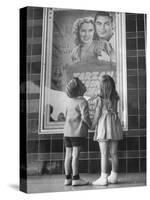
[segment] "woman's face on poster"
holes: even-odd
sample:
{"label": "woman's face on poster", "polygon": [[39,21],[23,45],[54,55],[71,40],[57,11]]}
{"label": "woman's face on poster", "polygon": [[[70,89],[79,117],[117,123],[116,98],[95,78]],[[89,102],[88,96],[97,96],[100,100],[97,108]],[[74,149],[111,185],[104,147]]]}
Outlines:
{"label": "woman's face on poster", "polygon": [[83,23],[80,28],[79,33],[80,41],[84,44],[88,44],[92,42],[94,33],[94,25],[93,24],[89,22],[90,23]]}
{"label": "woman's face on poster", "polygon": [[113,33],[113,30],[111,18],[107,16],[98,16],[95,22],[96,32],[99,37],[104,39],[109,40],[111,37]]}

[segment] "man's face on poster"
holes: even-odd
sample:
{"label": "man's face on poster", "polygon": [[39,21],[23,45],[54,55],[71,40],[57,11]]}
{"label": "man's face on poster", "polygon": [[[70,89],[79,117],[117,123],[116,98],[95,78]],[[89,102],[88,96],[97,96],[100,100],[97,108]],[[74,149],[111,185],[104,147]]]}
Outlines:
{"label": "man's face on poster", "polygon": [[113,34],[113,28],[111,18],[108,16],[98,16],[95,22],[96,32],[100,39],[101,38],[109,41],[111,37]]}

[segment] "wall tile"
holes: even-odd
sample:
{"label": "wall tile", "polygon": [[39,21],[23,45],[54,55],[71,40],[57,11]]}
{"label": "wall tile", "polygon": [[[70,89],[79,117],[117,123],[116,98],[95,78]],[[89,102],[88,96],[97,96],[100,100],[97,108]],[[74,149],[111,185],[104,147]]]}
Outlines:
{"label": "wall tile", "polygon": [[34,26],[33,29],[33,37],[36,37],[34,38],[38,37],[42,37],[42,26]]}
{"label": "wall tile", "polygon": [[99,151],[99,145],[97,141],[93,141],[93,139],[90,139],[89,142],[89,151]]}
{"label": "wall tile", "polygon": [[146,150],[146,137],[140,137],[140,150]]}
{"label": "wall tile", "polygon": [[119,168],[118,169],[119,173],[126,173],[127,171],[127,160],[125,159],[119,159]]}
{"label": "wall tile", "polygon": [[146,61],[145,56],[142,56],[138,57],[138,68],[140,68],[145,69],[146,67]]}
{"label": "wall tile", "polygon": [[39,111],[39,99],[34,99],[32,100],[28,100],[27,103],[27,113],[38,113]]}
{"label": "wall tile", "polygon": [[145,29],[144,24],[144,14],[138,14],[137,17],[137,31],[144,31],[144,27]]}
{"label": "wall tile", "polygon": [[88,173],[88,160],[79,160],[79,173]]}
{"label": "wall tile", "polygon": [[43,17],[43,8],[37,8],[39,7],[35,8],[34,9],[34,19],[42,19]]}
{"label": "wall tile", "polygon": [[27,146],[28,144],[27,149],[28,153],[37,153],[38,151],[38,141],[36,140],[35,140],[28,141],[28,142]]}
{"label": "wall tile", "polygon": [[50,151],[51,143],[50,145],[50,140],[40,140],[39,143],[39,148],[38,152],[41,153],[49,153]]}
{"label": "wall tile", "polygon": [[31,44],[27,44],[27,56],[30,56],[31,54]]}
{"label": "wall tile", "polygon": [[[146,158],[146,152],[147,154],[146,150],[147,149],[143,150],[140,150],[140,158]],[[145,146],[145,148],[146,148],[146,147]]]}
{"label": "wall tile", "polygon": [[33,19],[34,15],[33,10],[35,9],[32,7],[28,7],[27,10],[27,19],[29,20]]}
{"label": "wall tile", "polygon": [[126,17],[126,31],[129,32],[135,32],[136,30],[136,14],[127,14]]}
{"label": "wall tile", "polygon": [[128,172],[139,172],[139,159],[137,159],[139,158],[135,159],[131,158],[133,159],[128,159],[127,162],[127,168]]}
{"label": "wall tile", "polygon": [[134,20],[134,24],[135,22],[136,24],[137,14],[131,13],[126,13],[126,20]]}
{"label": "wall tile", "polygon": [[127,69],[136,69],[137,67],[137,57],[127,57]]}
{"label": "wall tile", "polygon": [[137,76],[137,69],[127,69],[127,76]]}
{"label": "wall tile", "polygon": [[124,139],[119,141],[118,147],[118,151],[125,151],[126,149],[126,138],[124,138]]}
{"label": "wall tile", "polygon": [[142,75],[139,75],[139,88],[146,88],[146,77]]}
{"label": "wall tile", "polygon": [[34,120],[28,120],[28,134],[35,133],[35,135],[38,131],[38,120],[36,119],[32,119]]}
{"label": "wall tile", "polygon": [[146,127],[146,116],[140,116],[140,127],[141,129],[145,129]]}
{"label": "wall tile", "polygon": [[137,44],[138,49],[145,49],[145,39],[143,38],[138,38],[138,46]]}
{"label": "wall tile", "polygon": [[137,49],[136,40],[137,39],[127,39],[127,44],[126,42],[127,47],[127,50],[136,50]]}
{"label": "wall tile", "polygon": [[89,160],[89,173],[99,173],[100,175],[100,159],[95,159],[97,160]]}
{"label": "wall tile", "polygon": [[139,158],[140,156],[140,151],[134,150],[130,150],[132,151],[127,151],[126,154],[127,158]]}
{"label": "wall tile", "polygon": [[140,172],[146,172],[146,159],[145,158],[141,158],[140,161]]}
{"label": "wall tile", "polygon": [[129,32],[135,32],[136,30],[136,25],[135,20],[129,20],[127,19],[126,27],[126,31]]}
{"label": "wall tile", "polygon": [[26,68],[26,73],[29,74],[31,73],[31,63],[27,63]]}
{"label": "wall tile", "polygon": [[50,174],[50,161],[43,161],[43,163],[41,169],[41,175],[45,175]]}
{"label": "wall tile", "polygon": [[51,161],[50,164],[49,170],[51,174],[60,174],[65,173],[61,170],[63,170],[63,162],[60,160],[56,161]]}
{"label": "wall tile", "polygon": [[41,44],[33,44],[32,47],[32,55],[41,55],[41,47],[42,49]]}
{"label": "wall tile", "polygon": [[127,86],[128,88],[132,88],[133,90],[133,88],[137,88],[137,77],[135,76],[127,76]]}
{"label": "wall tile", "polygon": [[140,115],[146,115],[146,90],[144,89],[140,89],[139,92],[139,111]]}
{"label": "wall tile", "polygon": [[30,174],[31,176],[36,175],[40,175],[41,169],[41,167],[42,163],[37,161],[30,161],[29,163],[28,161],[27,169],[27,173],[28,177]]}
{"label": "wall tile", "polygon": [[81,152],[82,151],[83,152],[87,152],[88,150],[88,139],[85,139],[83,144]]}
{"label": "wall tile", "polygon": [[128,116],[128,123],[129,129],[138,129],[139,126],[138,121],[138,116]]}
{"label": "wall tile", "polygon": [[27,27],[27,38],[31,38],[32,37],[33,29],[32,27]]}
{"label": "wall tile", "polygon": [[131,115],[137,115],[138,113],[138,95],[137,90],[128,90],[128,114]]}
{"label": "wall tile", "polygon": [[126,139],[127,141],[127,150],[139,150],[139,137],[130,137]]}
{"label": "wall tile", "polygon": [[32,62],[31,67],[31,73],[34,74],[40,74],[41,70],[41,62]]}
{"label": "wall tile", "polygon": [[63,152],[63,140],[52,140],[52,152]]}

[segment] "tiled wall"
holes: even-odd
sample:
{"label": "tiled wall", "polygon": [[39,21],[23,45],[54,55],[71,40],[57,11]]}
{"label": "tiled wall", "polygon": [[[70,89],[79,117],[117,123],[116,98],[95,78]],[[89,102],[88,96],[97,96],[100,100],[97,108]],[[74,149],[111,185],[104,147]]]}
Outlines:
{"label": "tiled wall", "polygon": [[[146,76],[145,41],[145,15],[141,14],[133,14],[127,13],[126,16],[127,58],[127,77],[128,99],[128,112],[129,130],[124,133],[124,140],[119,143],[119,160],[120,164],[119,169],[120,172],[146,172]],[[40,72],[41,62],[42,22],[43,12],[42,8],[28,7],[27,12],[27,66],[26,64],[27,72],[27,115],[27,175],[41,175],[47,173],[57,173],[64,174],[64,156],[63,135],[38,135],[38,118],[39,102]],[[99,173],[100,157],[98,145],[92,138],[92,134],[90,134],[82,150],[80,161],[80,171],[88,173]],[[20,85],[23,89],[24,82]]]}

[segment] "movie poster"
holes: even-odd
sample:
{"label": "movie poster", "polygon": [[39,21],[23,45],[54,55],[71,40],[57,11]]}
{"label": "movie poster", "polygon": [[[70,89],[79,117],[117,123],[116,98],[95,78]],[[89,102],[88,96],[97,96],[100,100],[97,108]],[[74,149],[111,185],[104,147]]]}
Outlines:
{"label": "movie poster", "polygon": [[[85,85],[87,89],[84,97],[88,100],[91,120],[92,119],[95,107],[95,98],[100,92],[100,80],[102,75],[108,74],[114,78],[114,79],[119,90],[123,85],[122,81],[123,71],[121,63],[122,45],[121,36],[122,32],[118,32],[120,28],[118,26],[121,22],[121,14],[117,13],[100,11],[75,10],[65,9],[47,9],[45,13],[45,39],[43,43],[43,51],[45,67],[44,72],[44,79],[43,109],[43,120],[42,124],[47,128],[56,128],[56,121],[57,123],[57,128],[62,127],[65,120],[65,109],[68,97],[66,96],[65,87],[69,80],[74,77],[78,77]],[[124,94],[121,95],[124,99]]]}

